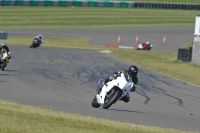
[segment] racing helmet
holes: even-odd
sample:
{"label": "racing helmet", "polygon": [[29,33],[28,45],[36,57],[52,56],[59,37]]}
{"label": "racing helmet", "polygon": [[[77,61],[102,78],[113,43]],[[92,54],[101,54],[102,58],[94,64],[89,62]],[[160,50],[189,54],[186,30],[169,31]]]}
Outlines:
{"label": "racing helmet", "polygon": [[148,41],[146,43],[147,45],[150,44]]}
{"label": "racing helmet", "polygon": [[42,35],[38,35],[39,39],[43,39],[43,36]]}
{"label": "racing helmet", "polygon": [[3,43],[0,45],[4,47],[5,46],[7,45],[3,42]]}
{"label": "racing helmet", "polygon": [[133,77],[137,76],[138,72],[138,68],[135,66],[133,65],[129,67],[128,72],[132,77]]}

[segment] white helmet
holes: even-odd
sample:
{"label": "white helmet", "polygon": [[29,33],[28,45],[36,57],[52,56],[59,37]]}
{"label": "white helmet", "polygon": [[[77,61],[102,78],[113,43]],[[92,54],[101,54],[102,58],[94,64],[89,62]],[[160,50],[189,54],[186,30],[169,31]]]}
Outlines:
{"label": "white helmet", "polygon": [[39,38],[42,39],[43,39],[43,36],[42,35],[38,35]]}
{"label": "white helmet", "polygon": [[150,44],[147,40],[146,44]]}
{"label": "white helmet", "polygon": [[6,46],[6,44],[4,42],[0,45],[5,46]]}

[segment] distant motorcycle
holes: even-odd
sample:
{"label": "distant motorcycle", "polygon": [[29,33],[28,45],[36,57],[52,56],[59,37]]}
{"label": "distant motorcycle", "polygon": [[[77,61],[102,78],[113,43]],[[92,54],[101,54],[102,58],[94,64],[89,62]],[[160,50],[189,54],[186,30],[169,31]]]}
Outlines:
{"label": "distant motorcycle", "polygon": [[91,103],[92,107],[96,108],[100,108],[98,107],[103,106],[104,109],[108,109],[108,108],[119,100],[121,100],[131,89],[133,82],[132,84],[132,80],[130,76],[126,74],[121,73],[117,78],[109,82],[104,85],[102,80],[99,81],[98,85],[103,85],[102,89],[97,89],[97,93],[95,97],[93,99]]}
{"label": "distant motorcycle", "polygon": [[40,42],[39,39],[35,38],[32,42],[32,43],[30,47],[30,48],[34,47],[32,48],[36,48],[40,46]]}
{"label": "distant motorcycle", "polygon": [[0,66],[0,68],[3,72],[5,68],[9,62],[9,56],[7,52],[3,52],[5,53],[1,53],[3,54],[1,62],[2,62]]}
{"label": "distant motorcycle", "polygon": [[148,45],[143,44],[139,44],[137,48],[135,49],[138,50],[150,50],[154,47],[153,46],[152,44]]}

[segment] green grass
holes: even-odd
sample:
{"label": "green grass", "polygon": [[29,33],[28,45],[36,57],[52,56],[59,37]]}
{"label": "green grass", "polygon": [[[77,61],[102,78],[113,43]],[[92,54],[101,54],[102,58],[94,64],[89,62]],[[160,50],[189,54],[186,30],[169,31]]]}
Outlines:
{"label": "green grass", "polygon": [[9,102],[0,100],[0,133],[191,133],[193,132],[170,129],[156,127],[150,126],[136,125],[129,123],[123,123],[118,121],[114,121],[86,116],[81,116],[81,115],[62,112],[58,112],[37,107],[30,106],[19,104]]}
{"label": "green grass", "polygon": [[192,42],[185,45],[184,46],[183,48],[187,48],[192,47],[192,43]]}
{"label": "green grass", "polygon": [[[198,0],[128,0],[131,1],[144,2],[167,2],[180,3],[200,3],[200,1]],[[126,0],[117,0],[120,1],[128,1]]]}
{"label": "green grass", "polygon": [[151,26],[172,25],[194,25],[195,17],[199,11],[172,10],[152,9],[145,9],[123,8],[106,8],[98,7],[100,8],[86,7],[74,7],[76,8],[68,7],[20,7],[14,6],[16,7],[0,7],[0,28],[25,28],[29,27],[34,28],[34,27],[41,28],[47,27],[51,28],[62,27],[100,27],[131,26]]}
{"label": "green grass", "polygon": [[[71,37],[72,38],[64,37],[55,37],[45,36],[44,40],[44,44],[43,42],[42,46],[55,47],[62,47],[71,48],[88,49],[102,49],[102,47],[100,46],[86,45],[88,44],[88,40],[87,38],[83,38]],[[2,41],[8,44],[25,45],[31,45],[31,43],[33,39],[33,37],[31,36],[12,36],[8,37],[8,38],[9,39]]]}

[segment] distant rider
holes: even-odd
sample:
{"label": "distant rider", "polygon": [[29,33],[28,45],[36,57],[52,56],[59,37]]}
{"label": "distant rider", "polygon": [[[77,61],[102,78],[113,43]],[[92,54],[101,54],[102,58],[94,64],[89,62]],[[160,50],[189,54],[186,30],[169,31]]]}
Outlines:
{"label": "distant rider", "polygon": [[40,42],[38,42],[38,48],[43,42],[43,36],[42,35],[38,35],[33,38],[36,39]]}
{"label": "distant rider", "polygon": [[[138,83],[138,79],[137,76],[138,72],[138,68],[136,66],[132,65],[133,66],[130,66],[128,70],[124,70],[116,72],[114,72],[114,74],[110,76],[107,77],[102,85],[96,87],[99,89],[102,89],[103,85],[114,79],[115,79],[120,75],[122,74],[120,73],[127,74],[132,78],[133,85],[131,89],[131,92],[134,92]],[[125,102],[129,102],[130,98],[130,96],[128,92],[127,95],[122,98],[121,100],[123,100]]]}
{"label": "distant rider", "polygon": [[8,54],[8,59],[11,59],[11,53],[7,45],[5,45],[7,44],[3,42],[2,45],[1,43],[2,48],[6,50]]}
{"label": "distant rider", "polygon": [[0,47],[0,66],[3,62],[2,61],[4,54],[8,53],[7,52],[6,49],[4,49],[1,45]]}
{"label": "distant rider", "polygon": [[146,42],[138,45],[138,49],[143,50],[150,50],[151,49],[151,45],[150,42]]}

